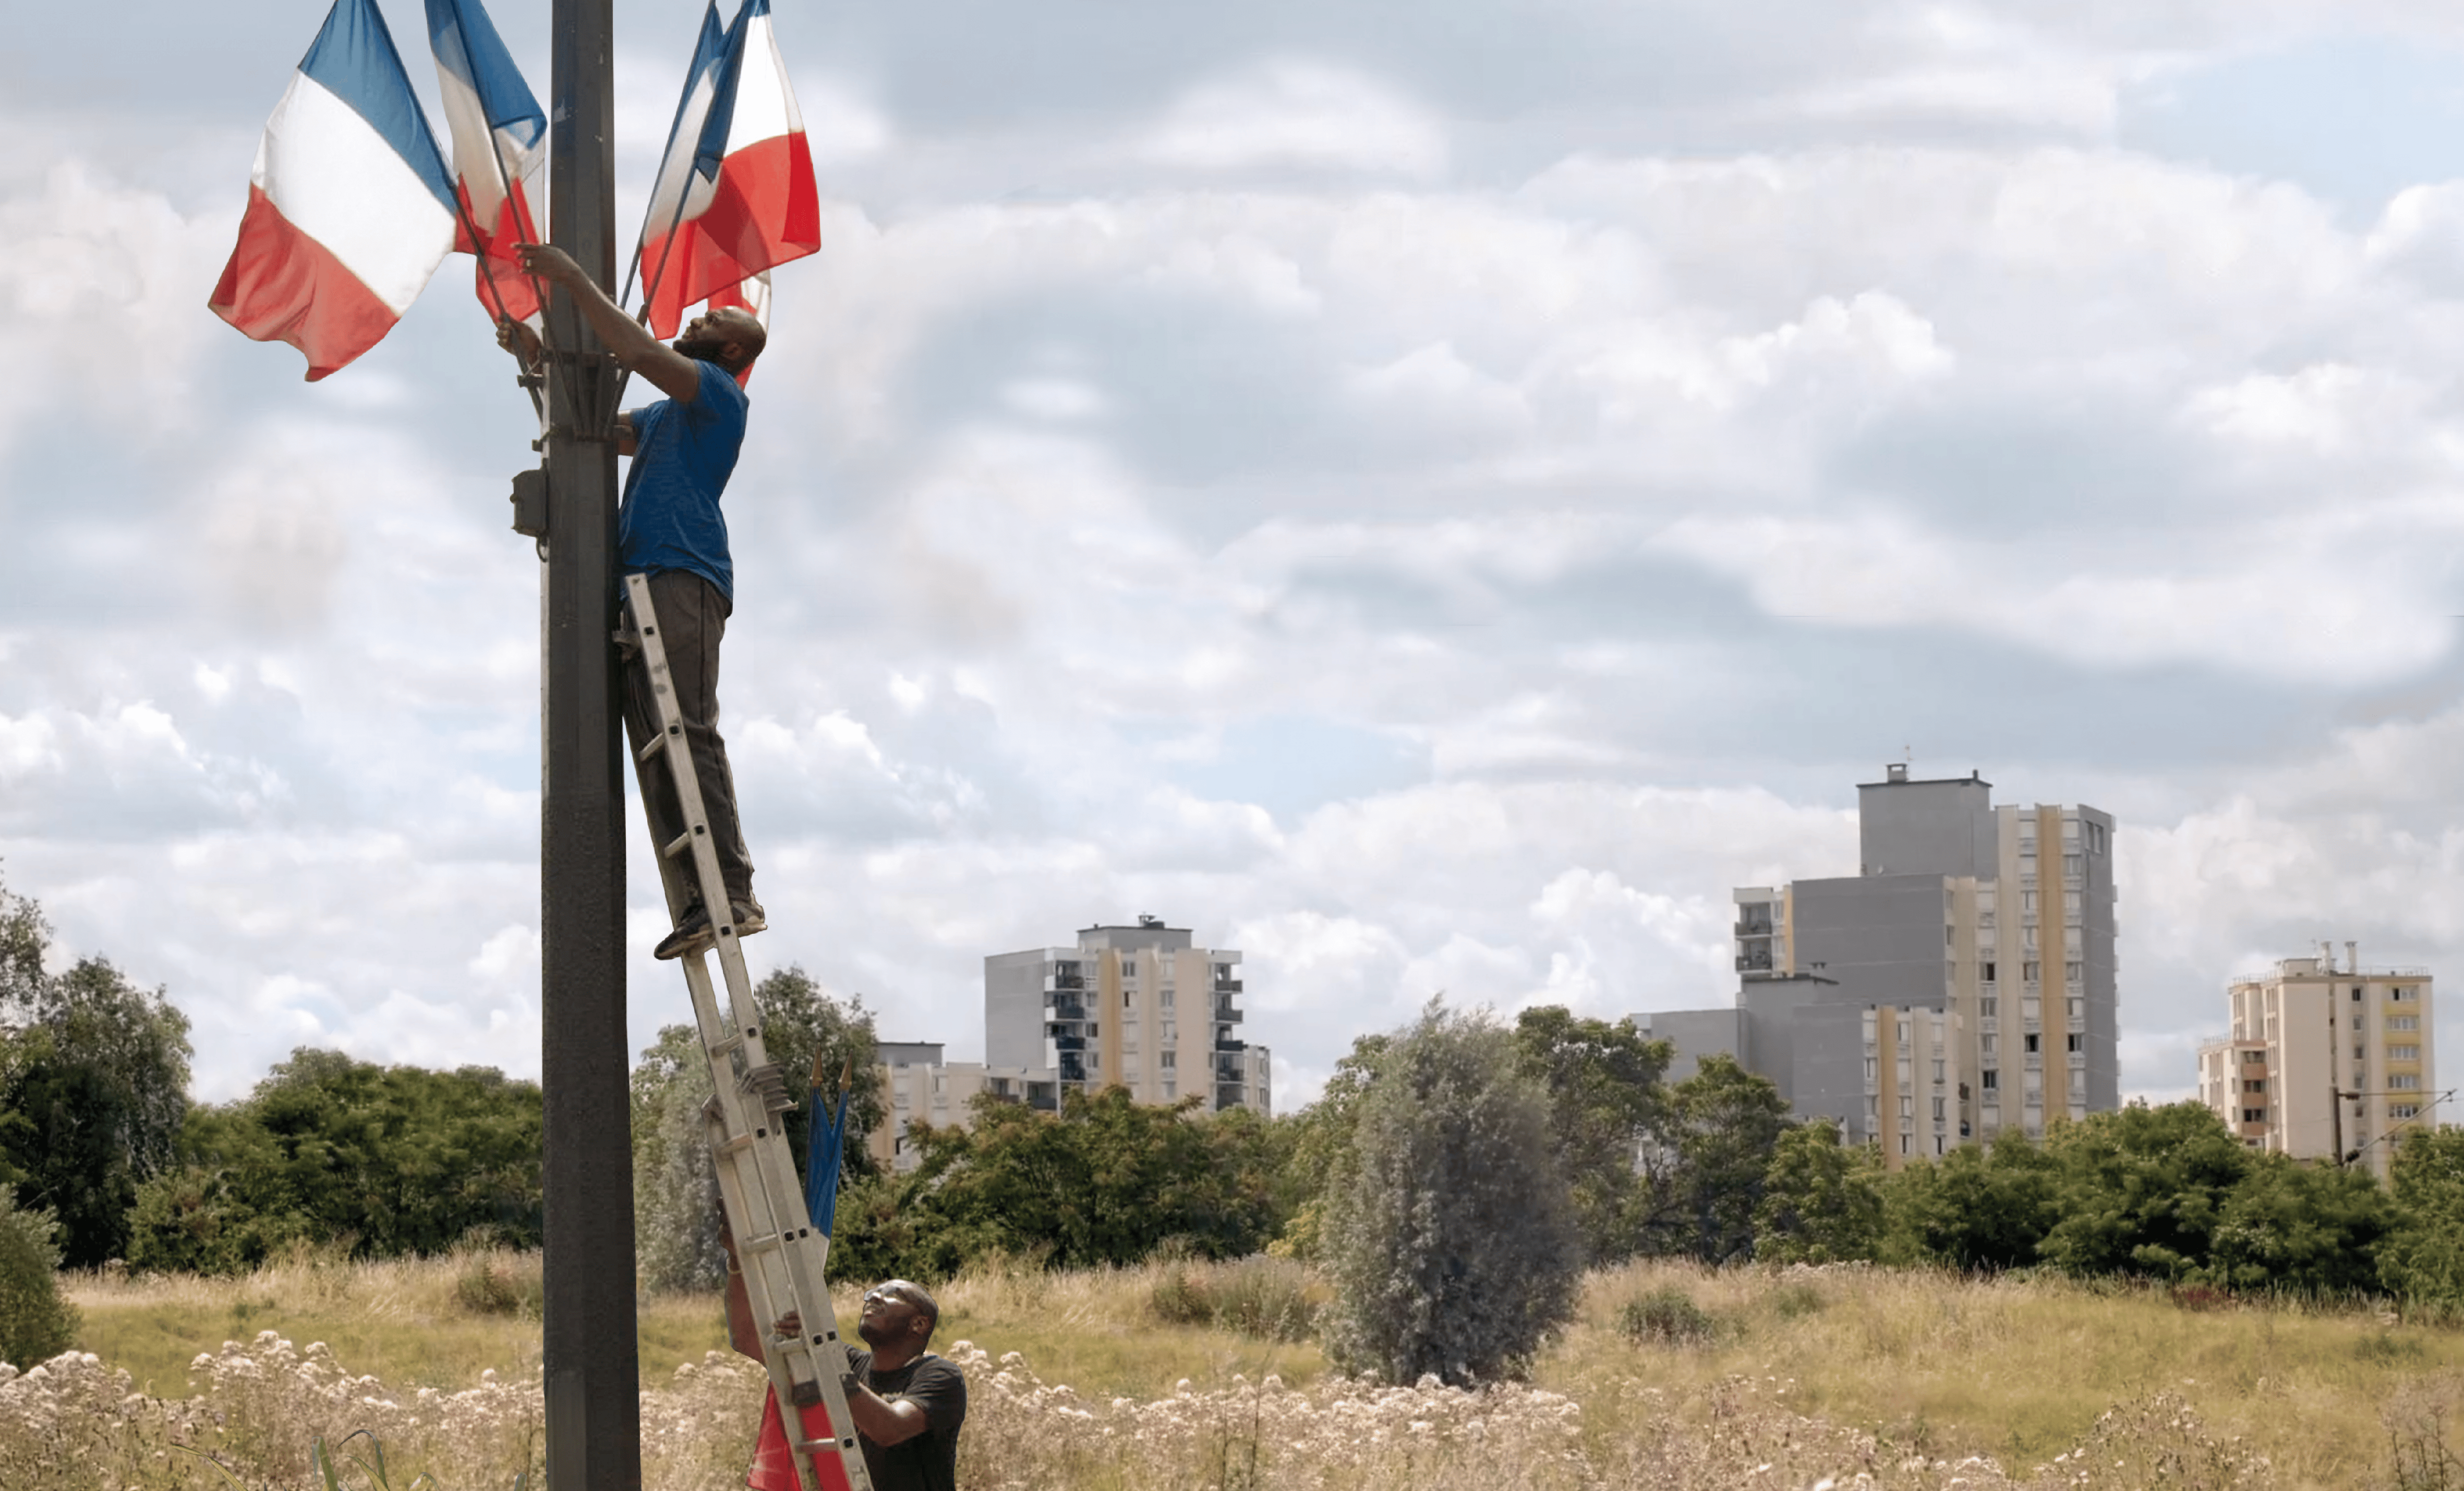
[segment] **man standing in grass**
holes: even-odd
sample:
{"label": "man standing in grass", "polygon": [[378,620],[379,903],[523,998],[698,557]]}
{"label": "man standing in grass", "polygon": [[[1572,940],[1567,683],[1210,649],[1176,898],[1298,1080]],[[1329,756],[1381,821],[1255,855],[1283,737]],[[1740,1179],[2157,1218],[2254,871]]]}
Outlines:
{"label": "man standing in grass", "polygon": [[[865,1294],[858,1331],[869,1351],[845,1343],[848,1368],[843,1386],[874,1491],[955,1491],[957,1437],[966,1413],[965,1379],[957,1366],[928,1348],[938,1316],[937,1304],[920,1285],[894,1279]],[[799,1484],[775,1393],[766,1392],[763,1418],[747,1483],[755,1491],[798,1491]],[[759,1362],[760,1343],[730,1233],[722,1226],[721,1240],[729,1260],[725,1296],[731,1344],[739,1352]],[[807,1435],[826,1437],[829,1432],[824,1409],[808,1408]],[[777,1335],[792,1337],[802,1334],[801,1317],[791,1313],[775,1324]]]}

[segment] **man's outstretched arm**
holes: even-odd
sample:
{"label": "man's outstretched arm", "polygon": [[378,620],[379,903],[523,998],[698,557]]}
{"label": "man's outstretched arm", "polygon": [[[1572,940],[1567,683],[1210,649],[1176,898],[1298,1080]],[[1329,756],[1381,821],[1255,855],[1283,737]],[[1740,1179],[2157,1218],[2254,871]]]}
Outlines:
{"label": "man's outstretched arm", "polygon": [[692,402],[698,392],[700,377],[698,364],[655,339],[649,330],[631,318],[563,251],[547,245],[524,244],[518,250],[525,273],[565,287],[605,345],[621,365],[644,376],[664,392],[682,403]]}

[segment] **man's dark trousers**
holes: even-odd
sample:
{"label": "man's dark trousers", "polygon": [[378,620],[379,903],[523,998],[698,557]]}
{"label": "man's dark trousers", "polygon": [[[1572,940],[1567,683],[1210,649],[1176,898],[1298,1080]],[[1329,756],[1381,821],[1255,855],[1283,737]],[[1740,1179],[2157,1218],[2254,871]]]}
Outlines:
{"label": "man's dark trousers", "polygon": [[[719,649],[732,606],[708,580],[688,570],[653,573],[649,582],[651,602],[722,879],[731,901],[749,902],[752,867],[740,829],[730,767],[716,725]],[[656,849],[663,849],[686,830],[671,772],[646,769],[641,774]],[[643,745],[656,734],[646,667],[637,659],[627,670],[626,724],[638,762]]]}

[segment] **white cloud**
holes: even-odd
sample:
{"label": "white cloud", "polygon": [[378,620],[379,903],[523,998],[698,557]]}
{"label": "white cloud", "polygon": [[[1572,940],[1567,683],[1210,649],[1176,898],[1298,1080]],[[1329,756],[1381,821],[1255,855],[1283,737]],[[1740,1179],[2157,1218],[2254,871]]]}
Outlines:
{"label": "white cloud", "polygon": [[1264,166],[1391,173],[1426,180],[1443,173],[1447,159],[1446,140],[1441,123],[1372,78],[1343,69],[1310,61],[1286,60],[1192,90],[1169,113],[1142,150],[1147,159],[1166,166],[1217,170]]}

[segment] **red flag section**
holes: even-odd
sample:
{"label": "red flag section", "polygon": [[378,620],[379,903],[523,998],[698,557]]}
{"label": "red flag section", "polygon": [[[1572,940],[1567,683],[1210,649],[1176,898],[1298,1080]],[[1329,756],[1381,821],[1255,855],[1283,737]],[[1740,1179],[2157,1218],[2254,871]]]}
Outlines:
{"label": "red flag section", "polygon": [[688,307],[722,295],[774,266],[815,253],[820,246],[818,190],[809,145],[776,42],[767,0],[745,0],[715,64],[693,81],[658,177],[640,256],[649,327],[661,338],[675,336]]}

